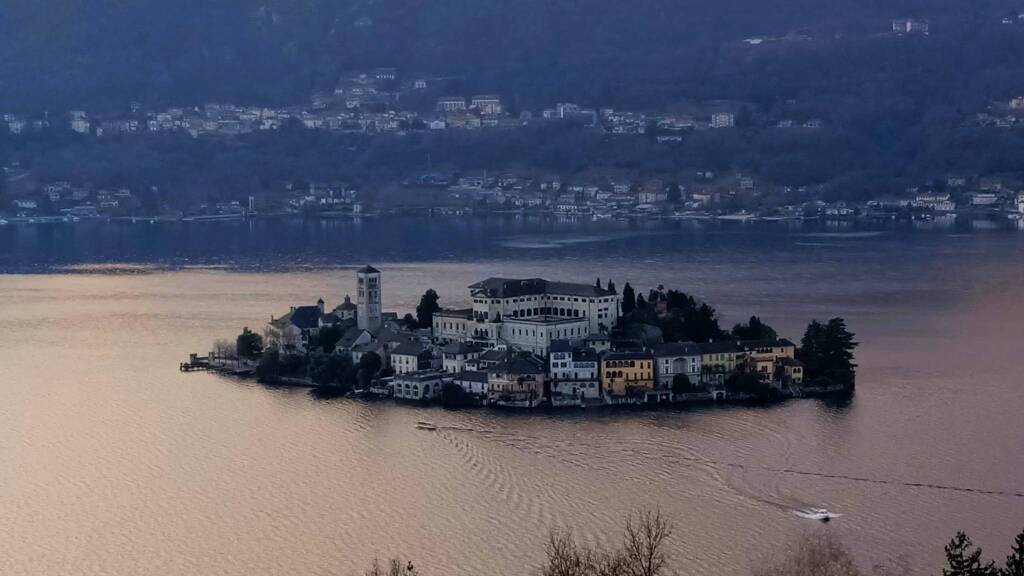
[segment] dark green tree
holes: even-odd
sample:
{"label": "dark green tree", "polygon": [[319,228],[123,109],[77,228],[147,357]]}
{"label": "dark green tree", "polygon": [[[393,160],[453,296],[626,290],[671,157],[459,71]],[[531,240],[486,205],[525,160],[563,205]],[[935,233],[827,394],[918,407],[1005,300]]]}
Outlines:
{"label": "dark green tree", "polygon": [[263,339],[261,335],[253,332],[246,326],[240,335],[236,339],[236,353],[240,358],[254,359],[260,356],[263,352]]}
{"label": "dark green tree", "polygon": [[759,317],[755,316],[751,316],[747,324],[736,324],[732,330],[732,336],[739,340],[774,340],[778,337],[776,331],[766,324],[761,321]]}
{"label": "dark green tree", "polygon": [[1005,566],[1000,572],[1001,576],[1024,576],[1024,529],[1016,537],[1013,545],[1011,549],[1011,554],[1007,556]]}
{"label": "dark green tree", "polygon": [[669,290],[666,295],[667,303],[667,307],[670,311],[674,310],[683,311],[695,309],[697,306],[695,299],[691,296],[676,290]]}
{"label": "dark green tree", "polygon": [[797,359],[801,361],[805,366],[805,378],[812,379],[819,377],[824,372],[825,368],[823,345],[824,341],[825,327],[821,323],[816,320],[812,320],[806,329],[800,345],[796,352]]}
{"label": "dark green tree", "polygon": [[363,354],[356,366],[356,374],[357,386],[362,389],[369,388],[373,380],[381,370],[383,363],[381,357],[375,352],[371,351]]}
{"label": "dark green tree", "polygon": [[797,358],[805,364],[805,378],[812,382],[841,384],[851,388],[855,381],[855,367],[853,351],[858,344],[854,339],[854,334],[847,329],[845,322],[842,318],[833,318],[825,325],[815,320],[810,323],[801,341],[801,345],[797,352]]}
{"label": "dark green tree", "polygon": [[628,282],[623,286],[622,297],[622,315],[629,315],[637,306],[635,291]]}
{"label": "dark green tree", "polygon": [[742,394],[751,396],[756,399],[761,401],[768,400],[771,392],[769,384],[763,381],[755,374],[747,372],[735,372],[726,379],[725,384],[727,391],[731,394]]}
{"label": "dark green tree", "polygon": [[823,344],[825,360],[828,372],[827,376],[834,381],[849,385],[853,384],[856,366],[853,351],[858,345],[854,338],[854,334],[849,331],[844,320],[838,317],[830,320],[825,326]]}
{"label": "dark green tree", "polygon": [[319,330],[315,338],[311,339],[310,346],[320,349],[325,353],[330,354],[334,352],[337,344],[343,335],[342,329],[337,326],[329,326]]}
{"label": "dark green tree", "polygon": [[983,563],[981,559],[982,550],[974,546],[969,537],[964,532],[958,532],[954,538],[945,547],[945,553],[947,561],[947,567],[943,568],[943,576],[998,576],[998,571],[992,562]]}
{"label": "dark green tree", "polygon": [[420,328],[430,328],[433,324],[433,317],[435,313],[440,311],[439,300],[439,296],[436,291],[432,289],[428,289],[421,298],[420,302],[416,308],[417,323]]}
{"label": "dark green tree", "polygon": [[257,379],[263,383],[278,376],[282,373],[283,368],[279,352],[276,348],[267,348],[263,353],[257,366],[256,371]]}
{"label": "dark green tree", "polygon": [[671,388],[673,394],[682,394],[696,391],[696,388],[691,382],[689,378],[686,374],[680,373],[673,376]]}
{"label": "dark green tree", "polygon": [[697,342],[705,342],[722,339],[725,335],[720,326],[714,308],[704,302],[697,307],[683,311],[684,334],[687,339]]}

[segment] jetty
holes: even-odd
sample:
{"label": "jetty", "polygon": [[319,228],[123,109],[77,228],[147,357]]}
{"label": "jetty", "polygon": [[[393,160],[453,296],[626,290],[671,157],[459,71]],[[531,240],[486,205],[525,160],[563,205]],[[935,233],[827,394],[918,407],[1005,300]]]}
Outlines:
{"label": "jetty", "polygon": [[255,363],[248,361],[233,358],[219,357],[212,353],[205,356],[200,356],[195,353],[190,353],[188,362],[183,362],[179,364],[179,371],[184,372],[210,371],[222,374],[244,377],[255,375]]}

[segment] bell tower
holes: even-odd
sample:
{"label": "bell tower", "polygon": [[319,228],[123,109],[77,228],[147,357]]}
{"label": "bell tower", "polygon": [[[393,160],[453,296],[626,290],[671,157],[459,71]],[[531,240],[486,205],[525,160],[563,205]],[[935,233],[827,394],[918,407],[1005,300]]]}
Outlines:
{"label": "bell tower", "polygon": [[360,329],[375,330],[381,326],[382,320],[381,277],[381,272],[371,266],[367,265],[357,270],[357,324]]}

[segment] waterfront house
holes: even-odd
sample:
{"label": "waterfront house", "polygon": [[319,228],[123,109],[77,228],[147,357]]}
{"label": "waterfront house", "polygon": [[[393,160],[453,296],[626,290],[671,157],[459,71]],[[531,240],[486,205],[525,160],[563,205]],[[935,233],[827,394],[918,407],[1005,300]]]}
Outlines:
{"label": "waterfront house", "polygon": [[488,402],[500,406],[530,408],[536,407],[543,401],[546,370],[544,361],[533,354],[506,351],[505,361],[487,367],[488,381]]}
{"label": "waterfront house", "polygon": [[580,341],[559,340],[552,343],[550,348],[549,363],[550,389],[553,404],[558,397],[567,398],[581,398],[596,399],[600,397],[599,359],[596,350],[582,346]]}
{"label": "waterfront house", "polygon": [[488,373],[483,371],[463,371],[455,374],[452,378],[452,383],[458,386],[465,392],[480,398],[486,398],[489,392],[488,381]]}
{"label": "waterfront house", "polygon": [[601,359],[601,384],[604,395],[610,402],[618,402],[629,401],[641,396],[648,390],[652,390],[656,387],[654,363],[654,356],[647,352],[608,352]]}
{"label": "waterfront house", "polygon": [[699,385],[700,381],[702,361],[702,354],[698,345],[692,342],[663,343],[654,348],[655,363],[658,387],[671,389],[672,382],[676,375],[681,374],[685,375],[693,385]]}
{"label": "waterfront house", "polygon": [[428,400],[440,397],[442,385],[441,375],[437,372],[427,370],[396,374],[392,380],[392,391],[394,398],[408,400]]}
{"label": "waterfront house", "polygon": [[736,343],[732,341],[698,343],[698,349],[701,354],[701,383],[708,386],[718,386],[723,385],[725,380],[736,368],[738,355],[740,351]]}

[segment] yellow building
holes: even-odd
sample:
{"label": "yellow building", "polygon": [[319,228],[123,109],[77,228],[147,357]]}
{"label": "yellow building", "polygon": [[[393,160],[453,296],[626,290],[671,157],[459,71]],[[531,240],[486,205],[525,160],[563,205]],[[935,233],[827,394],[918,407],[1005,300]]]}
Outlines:
{"label": "yellow building", "polygon": [[722,385],[727,377],[735,371],[740,350],[736,343],[731,341],[711,342],[698,344],[698,348],[701,354],[701,384],[714,386]]}
{"label": "yellow building", "polygon": [[654,358],[650,353],[630,352],[612,352],[605,355],[601,361],[601,380],[604,393],[611,396],[626,396],[632,393],[637,393],[655,388]]}
{"label": "yellow building", "polygon": [[791,341],[783,339],[775,340],[751,341],[741,341],[738,346],[740,351],[737,357],[737,362],[745,362],[748,370],[754,371],[762,380],[772,380],[776,372],[776,365],[785,360],[793,360],[795,356],[795,346]]}
{"label": "yellow building", "polygon": [[741,341],[738,346],[751,357],[759,361],[764,359],[768,359],[774,362],[782,358],[795,358],[795,345],[790,341],[786,339],[780,339],[776,340],[749,341]]}

